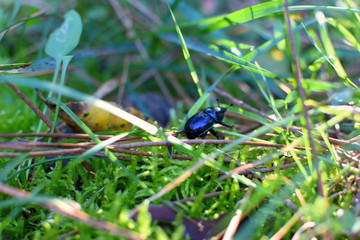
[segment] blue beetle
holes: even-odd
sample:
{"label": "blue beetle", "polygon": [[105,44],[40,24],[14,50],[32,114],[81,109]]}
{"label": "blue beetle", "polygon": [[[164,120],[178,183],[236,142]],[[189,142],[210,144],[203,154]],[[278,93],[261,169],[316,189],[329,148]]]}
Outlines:
{"label": "blue beetle", "polygon": [[223,118],[224,118],[224,114],[228,108],[232,106],[232,104],[226,108],[220,107],[218,101],[218,107],[211,107],[207,108],[201,112],[197,113],[187,120],[186,125],[185,123],[184,131],[188,139],[193,139],[199,137],[205,138],[208,131],[214,135],[218,139],[220,138],[213,128],[213,124],[218,123],[227,127],[232,128],[233,127],[222,122]]}

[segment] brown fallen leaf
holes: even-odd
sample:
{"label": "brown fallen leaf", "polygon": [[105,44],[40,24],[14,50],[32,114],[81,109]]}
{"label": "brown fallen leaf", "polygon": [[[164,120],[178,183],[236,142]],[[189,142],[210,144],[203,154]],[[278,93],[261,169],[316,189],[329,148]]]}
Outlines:
{"label": "brown fallen leaf", "polygon": [[[217,219],[212,220],[190,219],[186,217],[182,219],[185,229],[184,238],[187,234],[191,239],[196,240],[205,239],[209,239],[219,233],[218,231],[212,231],[215,227],[228,213],[224,213]],[[150,204],[148,211],[151,215],[153,221],[157,221],[160,226],[168,227],[172,226],[170,224],[175,221],[178,213],[170,207],[164,204],[156,205]],[[137,219],[137,212],[132,218],[136,221]]]}

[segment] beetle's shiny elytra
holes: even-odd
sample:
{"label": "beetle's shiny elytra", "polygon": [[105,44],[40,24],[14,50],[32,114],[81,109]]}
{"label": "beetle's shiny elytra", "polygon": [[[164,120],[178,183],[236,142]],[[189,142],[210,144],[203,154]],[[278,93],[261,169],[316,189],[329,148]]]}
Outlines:
{"label": "beetle's shiny elytra", "polygon": [[226,108],[221,107],[220,108],[219,103],[217,107],[211,107],[207,108],[201,112],[197,113],[187,120],[186,125],[185,123],[184,131],[187,137],[187,138],[192,139],[199,137],[205,138],[207,134],[208,131],[214,135],[218,140],[220,138],[213,128],[214,123],[218,123],[222,125],[231,128],[233,127],[222,122],[223,118],[224,118],[224,114],[229,107],[233,104]]}

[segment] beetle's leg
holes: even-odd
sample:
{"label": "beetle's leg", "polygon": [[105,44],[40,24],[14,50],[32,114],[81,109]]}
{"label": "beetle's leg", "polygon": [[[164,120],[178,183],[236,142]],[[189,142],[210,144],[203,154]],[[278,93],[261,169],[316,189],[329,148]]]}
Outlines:
{"label": "beetle's leg", "polygon": [[198,136],[203,138],[201,139],[205,139],[207,135],[207,132],[206,132],[201,135]]}
{"label": "beetle's leg", "polygon": [[166,143],[168,150],[169,154],[169,158],[172,159],[173,152],[172,149],[172,145],[168,142]]}
{"label": "beetle's leg", "polygon": [[219,123],[224,126],[229,128],[233,128],[233,126],[226,124],[222,122]]}
{"label": "beetle's leg", "polygon": [[219,137],[215,130],[211,128],[210,130],[209,130],[211,134],[213,134],[218,140],[219,138]]}

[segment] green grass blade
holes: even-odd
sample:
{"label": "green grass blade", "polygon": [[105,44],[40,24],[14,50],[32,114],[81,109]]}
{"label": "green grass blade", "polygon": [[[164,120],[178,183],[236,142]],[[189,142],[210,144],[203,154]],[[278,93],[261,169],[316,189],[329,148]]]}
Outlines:
{"label": "green grass blade", "polygon": [[[14,177],[25,171],[34,167],[42,165],[48,163],[60,160],[69,159],[69,156],[65,157],[61,157],[52,159],[45,159],[45,160],[33,163],[25,167],[23,167],[18,170],[14,173],[9,176],[3,180],[0,180],[4,183],[6,183]],[[19,155],[18,159],[20,157]],[[14,169],[13,167],[12,171]],[[5,174],[2,175],[5,176]]]}
{"label": "green grass blade", "polygon": [[228,27],[233,25],[237,25],[246,22],[256,19],[278,12],[282,10],[283,6],[282,1],[272,1],[263,3],[246,8],[236,11],[232,13],[221,16],[213,17],[197,22],[196,25],[199,26],[209,25],[206,27],[199,31],[203,34]]}
{"label": "green grass blade", "polygon": [[107,146],[114,143],[115,142],[129,135],[128,133],[122,133],[124,134],[120,134],[106,140],[101,142],[88,150],[79,156],[79,158],[85,158],[97,152],[102,150],[103,149]]}
{"label": "green grass blade", "polygon": [[344,77],[344,74],[343,76],[341,70],[338,70],[334,63],[330,60],[330,58],[323,53],[317,44],[311,36],[304,25],[302,25],[309,38],[313,45],[317,50],[323,57],[333,68],[339,75],[343,81],[347,86],[350,86],[354,88],[357,88],[355,84],[349,79],[346,76],[346,72]]}
{"label": "green grass blade", "polygon": [[22,4],[23,0],[17,0],[15,5],[11,16],[9,21],[7,25],[8,25],[8,26],[1,35],[0,38],[0,43],[1,41],[7,33],[9,29],[9,28],[13,23],[15,18],[19,11]]}
{"label": "green grass blade", "polygon": [[[242,57],[242,59],[250,62],[255,60],[258,57],[267,52],[272,48],[278,44],[280,42],[286,38],[286,35],[284,34],[280,34],[282,35],[278,35],[277,37],[270,40],[269,40],[253,50],[248,53]],[[303,23],[305,27],[312,24],[316,22],[316,21],[314,18]],[[295,33],[299,31],[304,28],[301,25],[294,27],[293,32]]]}
{"label": "green grass blade", "polygon": [[[243,69],[251,71],[255,73],[261,74],[258,67],[254,64],[239,57],[222,49],[217,46],[213,45],[207,45],[200,42],[196,42],[190,39],[185,37],[187,43],[187,47],[192,50],[214,57],[225,62],[237,65]],[[179,44],[179,40],[173,35],[167,34],[161,34],[160,37],[165,40]],[[274,78],[280,78],[275,74],[266,69],[260,68],[262,73],[267,77]]]}
{"label": "green grass blade", "polygon": [[0,174],[0,182],[1,182],[5,183],[8,176],[10,172],[12,172],[16,167],[17,166],[22,163],[26,161],[27,159],[26,160],[27,153],[24,153],[22,154],[14,159],[13,159],[9,162],[1,169]]}
{"label": "green grass blade", "polygon": [[359,9],[355,9],[343,7],[329,6],[315,5],[298,5],[296,6],[289,6],[289,11],[304,11],[311,10],[330,11],[335,11],[347,13],[360,13],[360,11]]}
{"label": "green grass blade", "polygon": [[323,43],[327,56],[333,57],[333,62],[334,68],[339,77],[343,80],[345,84],[351,87],[357,88],[357,86],[348,78],[347,74],[340,61],[336,54],[335,49],[332,43],[326,27],[326,20],[324,15],[322,11],[317,11],[316,13],[316,17],[318,21],[319,25],[319,30],[321,39]]}
{"label": "green grass blade", "polygon": [[[357,23],[356,23],[359,28],[360,18],[360,17],[359,13],[354,12],[354,14],[353,12],[355,18],[357,21]],[[349,0],[345,0],[346,2],[346,3],[350,9],[355,9],[351,1]]]}
{"label": "green grass blade", "polygon": [[202,96],[202,91],[199,83],[199,79],[193,64],[190,57],[190,54],[187,47],[179,26],[177,23],[176,19],[168,3],[167,4],[168,8],[170,12],[175,25],[176,31],[180,40],[181,45],[184,57],[189,68],[191,76],[197,88],[197,90],[199,94],[199,96]]}
{"label": "green grass blade", "polygon": [[[99,56],[130,53],[136,49],[133,43],[124,42],[118,45],[101,47],[92,49],[72,51],[73,61],[79,61],[79,60],[91,58]],[[23,63],[25,64],[17,63],[0,65],[0,72],[15,73],[21,73],[36,72],[56,68],[56,61],[52,58],[48,57],[46,58],[40,59],[30,63]]]}
{"label": "green grass blade", "polygon": [[[62,68],[62,72],[60,82],[60,86],[64,86],[65,80],[66,71],[69,64],[72,58],[72,56],[65,56],[62,61],[63,63]],[[59,108],[60,104],[57,104],[56,107],[54,116],[53,123],[51,131],[51,133],[53,133],[55,128],[58,116],[59,110]],[[57,103],[60,103],[62,94],[60,92],[57,97]]]}
{"label": "green grass blade", "polygon": [[350,31],[337,21],[334,19],[328,19],[328,22],[334,26],[354,47],[355,48],[360,52],[360,45],[356,38]]}

